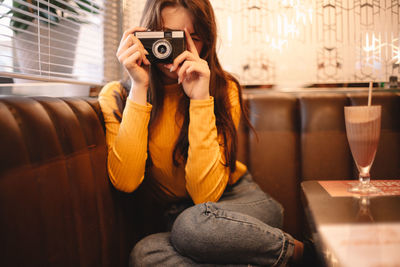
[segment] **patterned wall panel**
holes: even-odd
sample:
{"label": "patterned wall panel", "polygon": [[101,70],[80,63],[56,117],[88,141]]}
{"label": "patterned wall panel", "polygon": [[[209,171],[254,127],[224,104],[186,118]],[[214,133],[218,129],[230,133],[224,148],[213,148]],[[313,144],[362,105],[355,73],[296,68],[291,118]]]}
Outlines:
{"label": "patterned wall panel", "polygon": [[[390,75],[400,76],[400,0],[211,0],[217,17],[219,29],[219,57],[224,67],[238,77],[243,84],[274,84],[278,87],[300,86],[312,83],[377,81],[388,81]],[[129,16],[126,16],[126,25],[138,25],[144,0],[130,0]]]}

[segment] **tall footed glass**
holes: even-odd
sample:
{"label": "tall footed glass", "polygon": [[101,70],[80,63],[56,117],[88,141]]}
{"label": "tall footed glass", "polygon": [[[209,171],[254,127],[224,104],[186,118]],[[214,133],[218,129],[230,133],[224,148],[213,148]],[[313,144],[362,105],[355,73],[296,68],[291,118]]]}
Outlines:
{"label": "tall footed glass", "polygon": [[372,106],[348,106],[344,108],[345,114],[346,132],[351,151],[359,172],[359,183],[348,190],[351,192],[366,195],[381,192],[378,188],[374,187],[370,182],[370,169],[373,163],[377,149],[380,135],[381,119],[381,106],[374,105]]}

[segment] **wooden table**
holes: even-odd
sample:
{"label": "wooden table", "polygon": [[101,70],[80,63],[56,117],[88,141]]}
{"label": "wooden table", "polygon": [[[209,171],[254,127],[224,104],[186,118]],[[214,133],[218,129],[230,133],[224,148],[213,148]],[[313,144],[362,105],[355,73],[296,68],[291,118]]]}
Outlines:
{"label": "wooden table", "polygon": [[[327,266],[372,266],[389,266],[390,260],[392,256],[397,263],[391,266],[400,266],[400,195],[386,196],[363,197],[357,196],[333,196],[329,192],[329,188],[325,189],[319,181],[304,181],[301,185],[303,195],[302,198],[308,223],[310,227],[316,246]],[[400,186],[400,181],[396,181]],[[340,183],[344,181],[336,181]]]}

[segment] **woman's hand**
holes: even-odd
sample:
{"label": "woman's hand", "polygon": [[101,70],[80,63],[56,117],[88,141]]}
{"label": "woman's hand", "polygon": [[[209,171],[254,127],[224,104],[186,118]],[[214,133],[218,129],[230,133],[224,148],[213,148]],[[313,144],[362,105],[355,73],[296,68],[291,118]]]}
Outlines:
{"label": "woman's hand", "polygon": [[185,33],[187,45],[187,50],[182,53],[174,59],[172,65],[167,65],[170,69],[170,71],[176,71],[178,75],[178,83],[182,83],[184,91],[190,99],[209,99],[209,92],[210,70],[207,61],[200,58],[198,52],[189,32],[185,29]]}
{"label": "woman's hand", "polygon": [[142,44],[139,39],[135,37],[134,33],[138,31],[144,31],[147,29],[140,27],[134,27],[124,32],[124,33],[117,51],[116,55],[119,61],[124,67],[127,71],[131,79],[133,86],[140,88],[147,89],[149,82],[149,67],[150,63],[146,57],[148,53],[144,48]]}

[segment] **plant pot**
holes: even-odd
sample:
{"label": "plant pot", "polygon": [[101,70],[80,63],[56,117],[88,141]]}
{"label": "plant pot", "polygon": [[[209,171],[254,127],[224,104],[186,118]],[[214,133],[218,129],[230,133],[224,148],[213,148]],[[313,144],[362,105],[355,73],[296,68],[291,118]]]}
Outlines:
{"label": "plant pot", "polygon": [[[26,31],[31,33],[21,32],[14,34],[14,44],[17,62],[17,72],[24,73],[57,77],[70,78],[73,71],[76,47],[79,35],[80,25],[69,20],[63,19],[56,26],[41,22],[41,27],[38,29],[36,20],[34,20],[35,26],[30,25]],[[38,35],[40,31],[40,47]]]}

